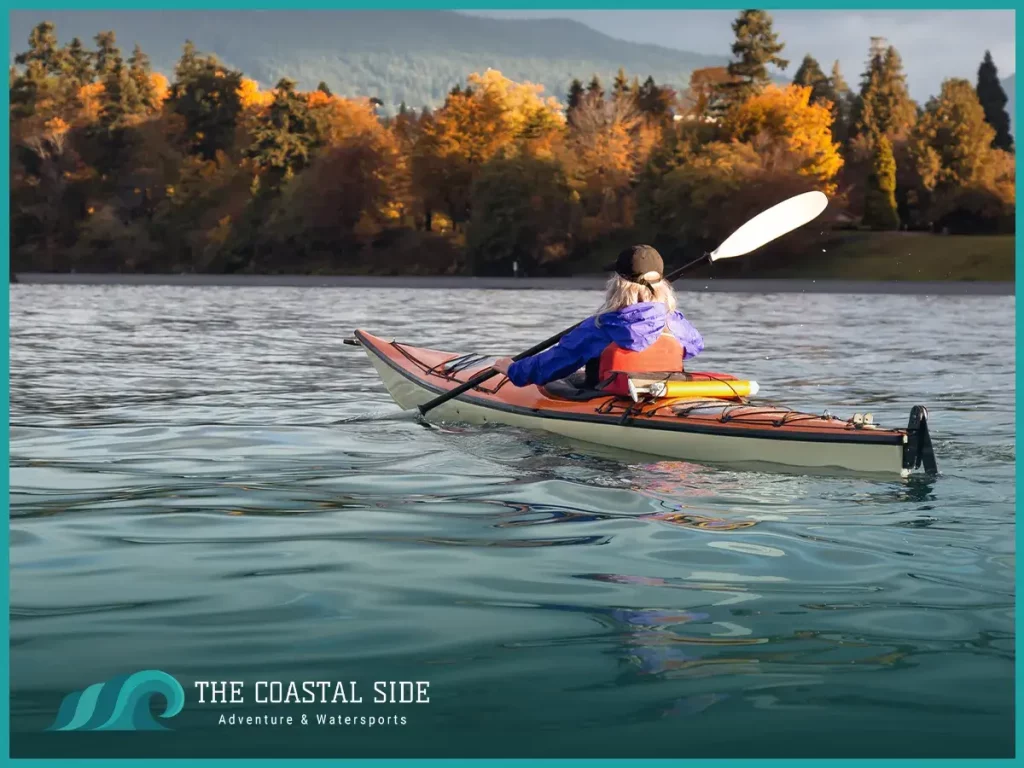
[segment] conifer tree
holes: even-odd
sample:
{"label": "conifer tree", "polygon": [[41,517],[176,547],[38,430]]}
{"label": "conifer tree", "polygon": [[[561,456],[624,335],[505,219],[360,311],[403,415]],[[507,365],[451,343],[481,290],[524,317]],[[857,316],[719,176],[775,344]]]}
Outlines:
{"label": "conifer tree", "polygon": [[885,136],[881,134],[875,143],[871,172],[869,176],[864,212],[864,224],[876,230],[893,230],[899,228],[900,222],[895,194],[896,188],[896,165],[891,144]]}
{"label": "conifer tree", "polygon": [[735,40],[732,46],[733,59],[727,67],[731,79],[723,84],[723,94],[728,105],[739,103],[758,92],[770,82],[768,67],[772,65],[784,70],[788,67],[789,61],[778,56],[784,47],[773,28],[772,16],[763,10],[743,10],[733,23],[732,28],[735,34]]}
{"label": "conifer tree", "polygon": [[879,136],[886,136],[891,142],[905,138],[917,120],[917,106],[910,97],[900,56],[894,47],[886,46],[884,38],[873,38],[868,66],[862,77],[860,94],[857,100],[853,120],[853,135],[864,137],[870,147]]}
{"label": "conifer tree", "polygon": [[998,77],[998,72],[990,53],[986,51],[984,59],[979,68],[976,91],[979,100],[984,110],[986,122],[994,129],[996,134],[993,143],[993,147],[1007,151],[1013,151],[1014,145],[1013,138],[1010,132],[1010,117],[1006,110],[1008,99]]}

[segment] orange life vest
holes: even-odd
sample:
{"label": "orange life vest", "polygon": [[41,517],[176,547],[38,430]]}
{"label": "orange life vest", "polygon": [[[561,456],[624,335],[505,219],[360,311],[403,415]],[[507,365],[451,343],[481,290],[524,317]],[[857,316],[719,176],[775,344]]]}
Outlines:
{"label": "orange life vest", "polygon": [[608,345],[601,353],[598,365],[598,382],[609,382],[601,387],[602,391],[622,395],[628,394],[627,373],[678,373],[684,371],[683,362],[684,350],[677,338],[667,331],[652,344],[642,351],[628,350],[614,343]]}

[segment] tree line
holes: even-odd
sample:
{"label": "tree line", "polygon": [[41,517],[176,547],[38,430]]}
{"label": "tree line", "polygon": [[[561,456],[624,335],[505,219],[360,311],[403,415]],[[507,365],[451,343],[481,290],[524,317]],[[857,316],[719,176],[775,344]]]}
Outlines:
{"label": "tree line", "polygon": [[60,47],[53,24],[39,23],[10,70],[12,269],[50,271],[509,273],[513,262],[534,275],[594,269],[624,242],[653,241],[666,255],[711,244],[758,210],[799,191],[823,189],[854,226],[1007,233],[1013,229],[1015,166],[1004,93],[990,55],[985,54],[976,83],[950,78],[923,107],[910,99],[899,53],[880,38],[873,38],[859,88],[849,88],[836,62],[827,76],[814,58],[805,55],[789,86],[774,85],[769,70],[789,68],[769,13],[749,9],[736,17],[730,65],[696,70],[683,91],[620,71],[608,88],[598,77],[569,84],[564,102],[545,96],[539,86],[511,81],[495,70],[472,74],[435,110],[401,108],[395,117],[378,116],[375,101],[336,95],[324,84],[306,93],[284,78],[270,91],[186,42],[171,80],[155,72],[138,45],[126,59],[113,32],[100,32],[90,48],[77,38]]}

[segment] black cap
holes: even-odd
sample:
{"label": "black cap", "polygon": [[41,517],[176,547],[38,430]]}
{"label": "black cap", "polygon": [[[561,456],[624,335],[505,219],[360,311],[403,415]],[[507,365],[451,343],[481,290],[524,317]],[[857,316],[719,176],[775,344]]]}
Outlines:
{"label": "black cap", "polygon": [[616,262],[607,268],[623,277],[634,282],[646,283],[642,279],[645,274],[656,271],[659,280],[663,275],[664,266],[662,257],[654,247],[642,244],[632,246],[622,251],[618,256]]}

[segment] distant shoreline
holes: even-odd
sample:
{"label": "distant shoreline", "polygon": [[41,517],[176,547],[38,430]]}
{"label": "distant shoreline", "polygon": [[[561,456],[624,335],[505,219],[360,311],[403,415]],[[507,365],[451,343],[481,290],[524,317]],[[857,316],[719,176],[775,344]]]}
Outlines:
{"label": "distant shoreline", "polygon": [[[33,273],[17,273],[17,285],[113,285],[219,287],[311,287],[465,289],[512,290],[602,290],[606,279],[602,276],[512,278],[506,277],[432,276],[314,275],[265,275]],[[872,281],[785,279],[679,279],[672,284],[680,292],[789,293],[951,295],[1015,295],[1015,282],[965,281]]]}

